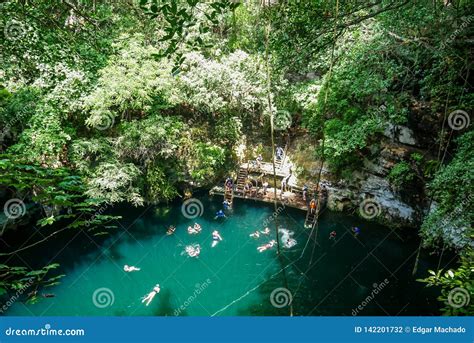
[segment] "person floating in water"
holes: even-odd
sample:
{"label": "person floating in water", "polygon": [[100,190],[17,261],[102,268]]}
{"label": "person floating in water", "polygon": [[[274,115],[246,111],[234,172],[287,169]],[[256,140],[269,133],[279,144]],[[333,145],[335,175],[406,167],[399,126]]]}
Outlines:
{"label": "person floating in water", "polygon": [[188,255],[190,257],[198,257],[200,253],[200,245],[198,244],[193,244],[195,245],[190,245],[186,246],[185,251]]}
{"label": "person floating in water", "polygon": [[199,244],[197,244],[194,248],[194,253],[189,256],[193,257],[198,257],[200,254],[201,249]]}
{"label": "person floating in water", "polygon": [[228,199],[224,200],[223,205],[224,210],[228,210],[230,208],[231,204],[229,201],[226,200]]}
{"label": "person floating in water", "polygon": [[160,291],[160,285],[158,284],[156,284],[151,292],[147,295],[142,298],[142,303],[145,303],[146,301],[146,306],[148,306],[154,298]]}
{"label": "person floating in water", "polygon": [[270,242],[264,245],[257,247],[257,249],[260,253],[264,251],[273,247],[276,243],[276,241],[275,240],[271,240]]}
{"label": "person floating in water", "polygon": [[171,225],[167,230],[166,234],[168,235],[172,235],[176,230],[176,227]]}
{"label": "person floating in water", "polygon": [[249,235],[249,236],[254,238],[258,238],[260,237],[260,233],[258,230],[254,232]]}
{"label": "person floating in water", "polygon": [[297,243],[297,241],[296,240],[292,238],[288,238],[284,243],[285,248],[290,248],[294,247]]}
{"label": "person floating in water", "polygon": [[129,272],[140,271],[140,268],[134,267],[136,266],[131,266],[125,265],[123,269],[124,269],[125,272]]}
{"label": "person floating in water", "polygon": [[337,232],[336,231],[332,231],[331,233],[330,231],[329,239],[335,239],[337,235]]}
{"label": "person floating in water", "polygon": [[195,223],[193,227],[189,226],[188,229],[187,228],[189,234],[199,234],[202,230],[201,226],[197,223]]}
{"label": "person floating in water", "polygon": [[224,210],[218,210],[220,211],[216,212],[216,216],[215,219],[222,218],[226,218],[226,216],[224,212],[222,211]]}
{"label": "person floating in water", "polygon": [[267,235],[270,233],[270,229],[267,227],[262,231],[260,231],[262,234]]}
{"label": "person floating in water", "polygon": [[212,234],[213,241],[211,245],[212,248],[216,246],[219,242],[223,240],[218,231],[216,230],[214,230]]}
{"label": "person floating in water", "polygon": [[352,231],[355,237],[357,237],[360,233],[360,229],[357,227],[352,227]]}

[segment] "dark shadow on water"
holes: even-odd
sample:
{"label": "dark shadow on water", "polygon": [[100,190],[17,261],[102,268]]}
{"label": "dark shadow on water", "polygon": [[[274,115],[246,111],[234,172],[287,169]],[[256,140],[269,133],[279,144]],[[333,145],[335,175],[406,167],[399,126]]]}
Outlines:
{"label": "dark shadow on water", "polygon": [[162,290],[156,297],[159,299],[155,299],[156,303],[153,309],[153,316],[174,316],[174,307],[173,307],[171,299],[172,299],[172,294],[170,290]]}

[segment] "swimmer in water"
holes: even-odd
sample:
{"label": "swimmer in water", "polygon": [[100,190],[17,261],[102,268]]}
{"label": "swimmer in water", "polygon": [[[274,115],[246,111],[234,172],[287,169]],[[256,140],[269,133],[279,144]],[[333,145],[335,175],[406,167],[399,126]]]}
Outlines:
{"label": "swimmer in water", "polygon": [[160,291],[160,285],[158,284],[156,284],[152,291],[142,298],[142,303],[145,303],[146,301],[146,306],[148,306],[154,298]]}
{"label": "swimmer in water", "polygon": [[260,233],[258,230],[254,232],[249,235],[249,236],[254,238],[258,238],[260,237]]}
{"label": "swimmer in water", "polygon": [[231,204],[230,203],[229,201],[225,200],[224,199],[223,206],[224,210],[228,210],[229,209]]}
{"label": "swimmer in water", "polygon": [[214,230],[212,234],[213,241],[211,245],[211,247],[215,247],[221,240],[222,242],[222,238],[217,230]]}
{"label": "swimmer in water", "polygon": [[123,269],[124,269],[125,272],[129,272],[140,271],[140,268],[134,267],[136,266],[131,266],[125,265]]}
{"label": "swimmer in water", "polygon": [[189,257],[198,257],[200,253],[200,245],[198,244],[194,244],[196,245],[192,245],[186,246],[185,250]]}
{"label": "swimmer in water", "polygon": [[257,249],[260,253],[264,251],[273,247],[276,243],[276,241],[275,240],[271,240],[270,242],[264,245],[257,247]]}
{"label": "swimmer in water", "polygon": [[288,238],[285,243],[285,245],[284,243],[285,248],[291,248],[297,244],[297,241],[296,240],[292,238]]}
{"label": "swimmer in water", "polygon": [[170,226],[167,230],[166,234],[168,235],[172,235],[176,230],[176,227],[174,226]]}
{"label": "swimmer in water", "polygon": [[187,228],[189,234],[199,234],[202,230],[201,226],[197,223],[195,223],[193,227],[189,226],[188,229]]}
{"label": "swimmer in water", "polygon": [[267,235],[270,233],[270,229],[267,227],[262,231],[261,232],[262,234]]}
{"label": "swimmer in water", "polygon": [[223,210],[219,210],[216,214],[216,215],[215,219],[222,218],[226,218],[225,213],[224,214]]}
{"label": "swimmer in water", "polygon": [[335,239],[337,234],[336,231],[332,231],[329,236],[329,239]]}
{"label": "swimmer in water", "polygon": [[357,237],[360,233],[360,229],[358,227],[354,227],[353,226],[352,231],[355,237]]}

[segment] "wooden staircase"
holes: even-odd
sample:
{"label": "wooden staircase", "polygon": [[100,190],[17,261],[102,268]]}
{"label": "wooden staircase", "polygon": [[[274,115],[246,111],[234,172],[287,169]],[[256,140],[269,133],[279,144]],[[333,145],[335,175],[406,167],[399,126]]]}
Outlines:
{"label": "wooden staircase", "polygon": [[320,207],[321,201],[321,196],[319,195],[317,200],[316,201],[316,209],[314,213],[311,213],[311,209],[309,205],[308,204],[308,208],[305,220],[304,227],[307,228],[312,228],[316,223],[318,217],[317,213],[318,214],[321,209]]}
{"label": "wooden staircase", "polygon": [[248,177],[248,167],[246,168],[240,167],[238,174],[236,185],[236,191],[240,193],[244,193],[244,191],[245,183]]}
{"label": "wooden staircase", "polygon": [[228,189],[226,186],[225,189],[224,198],[232,207],[233,195],[233,189]]}

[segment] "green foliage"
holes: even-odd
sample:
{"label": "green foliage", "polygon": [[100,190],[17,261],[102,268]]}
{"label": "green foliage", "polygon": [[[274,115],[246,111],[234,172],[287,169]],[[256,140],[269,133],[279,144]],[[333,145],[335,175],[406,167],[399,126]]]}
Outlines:
{"label": "green foliage", "polygon": [[[65,230],[84,230],[94,235],[99,227],[103,230],[104,225],[119,217],[104,215],[99,217],[94,214],[102,202],[95,200],[87,199],[84,194],[86,187],[79,176],[72,174],[65,168],[46,168],[36,165],[26,163],[22,160],[9,155],[0,155],[0,187],[8,186],[12,198],[17,197],[30,204],[25,205],[25,209],[30,213],[45,213],[37,221],[36,225],[41,230],[47,227],[62,227],[50,235],[54,235]],[[50,278],[46,278],[49,271],[58,267],[58,264],[50,264],[36,271],[26,267],[13,267],[6,265],[0,265],[0,295],[13,291],[26,288],[31,295],[28,301],[35,302],[39,300],[35,292],[40,287],[49,287],[57,284],[62,275],[56,275]],[[2,223],[2,235],[4,230],[8,230],[19,220],[6,218],[6,222]],[[27,241],[22,246],[23,250],[36,243]],[[9,256],[13,252],[1,252],[0,256]]]}
{"label": "green foliage", "polygon": [[[228,0],[217,0],[209,3],[197,0],[189,0],[183,1],[173,0],[168,2],[162,1],[140,0],[140,7],[152,18],[159,18],[163,25],[164,34],[161,36],[160,41],[167,43],[166,47],[156,56],[161,57],[174,57],[175,65],[173,69],[173,73],[178,72],[179,68],[186,58],[178,51],[182,44],[195,49],[206,46],[201,35],[205,34],[218,26],[221,18],[227,13],[234,11],[241,4]],[[199,35],[193,35],[197,31]]]}
{"label": "green foliage", "polygon": [[226,56],[206,59],[202,54],[194,52],[187,54],[187,58],[182,67],[182,72],[179,77],[178,81],[186,102],[198,109],[214,115],[229,113],[243,117],[260,114],[262,105],[265,104],[265,76],[261,59],[241,51],[236,51]]}
{"label": "green foliage", "polygon": [[155,165],[150,165],[147,170],[146,177],[146,183],[148,187],[147,192],[147,201],[154,203],[171,200],[178,195],[178,191],[173,184],[170,179],[166,174],[163,167]]}
{"label": "green foliage", "polygon": [[425,246],[439,246],[446,245],[459,251],[468,247],[471,241],[472,227],[474,220],[474,214],[472,210],[474,207],[474,200],[471,195],[474,185],[474,177],[472,173],[474,166],[474,131],[470,131],[461,136],[457,141],[458,147],[456,154],[451,162],[439,170],[430,184],[429,189],[435,203],[430,213],[423,222],[421,229],[421,233]]}
{"label": "green foliage", "polygon": [[123,159],[130,158],[141,164],[147,164],[159,158],[168,159],[175,157],[177,154],[181,144],[181,137],[184,135],[187,128],[180,118],[174,116],[164,117],[160,115],[153,115],[146,119],[123,123],[120,129],[122,135],[115,140],[115,148],[118,153]]}
{"label": "green foliage", "polygon": [[0,264],[0,297],[6,297],[10,295],[15,297],[22,296],[27,296],[28,303],[37,303],[40,299],[39,295],[37,294],[40,287],[51,287],[58,284],[60,279],[65,275],[48,276],[51,270],[57,269],[60,265],[54,263],[37,270],[29,270],[25,267],[11,266]]}
{"label": "green foliage", "polygon": [[436,272],[432,270],[428,271],[431,275],[427,278],[418,280],[418,281],[426,283],[428,287],[436,286],[441,288],[441,295],[437,298],[444,306],[442,309],[443,314],[455,316],[464,315],[470,316],[474,315],[474,305],[471,300],[474,296],[474,255],[471,249],[465,255],[461,256],[460,265],[457,269],[440,270]]}
{"label": "green foliage", "polygon": [[113,162],[106,162],[99,164],[87,181],[87,189],[84,193],[91,198],[100,199],[110,204],[118,203],[126,200],[136,206],[143,205],[144,201],[136,185],[141,174],[141,172],[133,163],[122,163],[118,161]]}
{"label": "green foliage", "polygon": [[165,60],[157,61],[151,56],[157,53],[157,49],[145,44],[142,37],[136,37],[120,44],[117,56],[110,61],[109,65],[100,71],[100,76],[94,91],[84,99],[84,108],[91,113],[86,121],[87,125],[101,129],[112,127],[117,116],[126,119],[143,117],[152,107],[154,102],[158,101],[163,105],[171,104],[175,102],[171,85],[173,81],[171,74],[171,68]]}
{"label": "green foliage", "polygon": [[242,124],[241,120],[237,117],[223,117],[219,119],[214,128],[215,134],[215,139],[227,145],[232,146],[239,140],[242,134]]}
{"label": "green foliage", "polygon": [[194,147],[195,159],[188,161],[188,168],[189,168],[191,177],[195,180],[201,183],[207,183],[215,174],[223,164],[224,160],[224,156],[225,150],[221,147],[207,143],[197,143]]}
{"label": "green foliage", "polygon": [[388,176],[387,176],[391,183],[397,187],[405,186],[413,182],[415,178],[415,174],[408,162],[402,161],[393,166]]}

